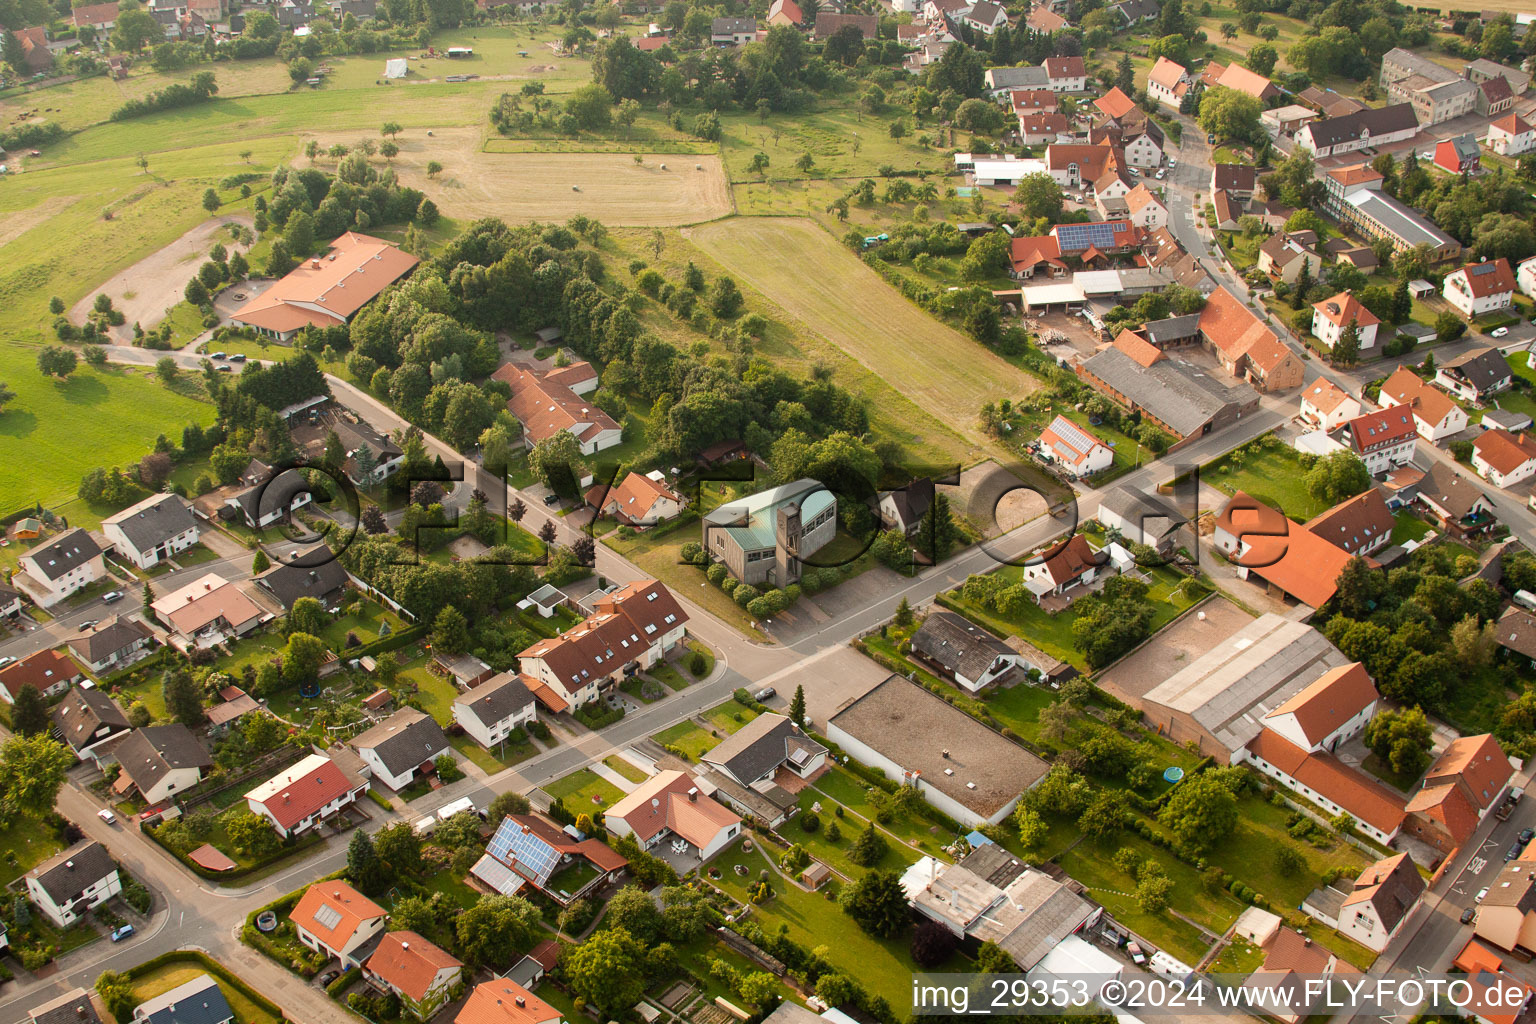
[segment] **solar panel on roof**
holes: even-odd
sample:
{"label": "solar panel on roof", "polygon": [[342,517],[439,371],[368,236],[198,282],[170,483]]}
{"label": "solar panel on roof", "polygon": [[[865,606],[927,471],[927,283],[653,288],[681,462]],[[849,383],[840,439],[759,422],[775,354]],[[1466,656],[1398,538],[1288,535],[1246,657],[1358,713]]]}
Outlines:
{"label": "solar panel on roof", "polygon": [[505,863],[515,864],[541,886],[545,884],[559,862],[560,853],[544,840],[531,832],[525,832],[522,825],[509,818],[503,820],[488,846],[488,852]]}
{"label": "solar panel on roof", "polygon": [[1058,417],[1051,425],[1050,429],[1065,443],[1080,453],[1086,453],[1092,449],[1096,442],[1074,423],[1064,417]]}
{"label": "solar panel on roof", "polygon": [[342,915],[337,908],[329,904],[323,904],[315,913],[315,920],[318,925],[327,929],[334,929],[341,920]]}
{"label": "solar panel on roof", "polygon": [[1064,250],[1083,250],[1091,246],[1103,248],[1119,245],[1116,237],[1122,225],[1112,223],[1101,222],[1085,224],[1068,224],[1058,225],[1056,229],[1059,244]]}

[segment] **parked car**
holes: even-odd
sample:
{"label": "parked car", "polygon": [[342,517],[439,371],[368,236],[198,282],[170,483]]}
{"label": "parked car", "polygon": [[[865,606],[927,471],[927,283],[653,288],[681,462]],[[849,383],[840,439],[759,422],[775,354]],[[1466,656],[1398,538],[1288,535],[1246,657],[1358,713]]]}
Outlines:
{"label": "parked car", "polygon": [[79,624],[80,630],[87,630],[93,628],[98,624],[98,620],[87,620]]}
{"label": "parked car", "polygon": [[759,701],[765,701],[775,696],[776,692],[773,686],[764,686],[757,691],[756,698]]}
{"label": "parked car", "polygon": [[124,595],[122,591],[118,590],[114,590],[103,595],[102,599],[103,603],[111,604],[122,599]]}
{"label": "parked car", "polygon": [[245,354],[237,353],[229,356],[229,362],[242,363],[246,361],[248,357]]}
{"label": "parked car", "polygon": [[1484,887],[1477,892],[1474,900],[1475,904],[1481,904],[1487,896],[1489,892],[1488,887]]}
{"label": "parked car", "polygon": [[1506,862],[1510,862],[1520,856],[1524,849],[1525,844],[1517,841],[1507,850],[1504,858]]}
{"label": "parked car", "polygon": [[0,669],[15,662],[16,658],[9,656],[0,656]]}
{"label": "parked car", "polygon": [[1127,953],[1135,964],[1140,965],[1146,964],[1147,958],[1145,954],[1137,942],[1132,941],[1127,944],[1125,948]]}
{"label": "parked car", "polygon": [[326,972],[319,977],[319,984],[323,987],[328,986],[340,976],[341,971],[333,969]]}
{"label": "parked car", "polygon": [[218,351],[211,354],[211,360],[220,361],[227,359],[227,353],[222,351]]}
{"label": "parked car", "polygon": [[104,808],[97,812],[97,816],[107,824],[114,824],[116,820],[115,816],[111,810]]}
{"label": "parked car", "polygon": [[115,942],[119,942],[131,936],[135,933],[135,927],[131,924],[124,924],[111,933],[111,941]]}
{"label": "parked car", "polygon": [[1460,915],[1460,923],[1464,925],[1472,922],[1476,914],[1475,908],[1465,908]]}
{"label": "parked car", "polygon": [[225,363],[217,366],[217,370],[220,372],[224,372],[229,373],[233,372],[233,367]]}
{"label": "parked car", "polygon": [[1499,327],[1489,332],[1491,337],[1500,338],[1507,336],[1509,332],[1509,327]]}
{"label": "parked car", "polygon": [[1521,830],[1518,835],[1518,839],[1524,843],[1528,843],[1534,838],[1536,838],[1536,829],[1527,827]]}
{"label": "parked car", "polygon": [[558,506],[561,500],[558,494],[552,493],[544,497],[543,501],[546,506]]}

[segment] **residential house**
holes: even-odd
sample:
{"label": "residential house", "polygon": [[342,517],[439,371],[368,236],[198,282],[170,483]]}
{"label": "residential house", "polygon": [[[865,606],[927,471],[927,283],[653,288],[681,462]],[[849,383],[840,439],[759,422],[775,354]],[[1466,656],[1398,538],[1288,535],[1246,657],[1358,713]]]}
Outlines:
{"label": "residential house", "polygon": [[381,936],[386,926],[386,911],[344,880],[321,880],[309,886],[289,915],[301,944],[338,960],[343,969],[361,968],[376,946],[370,941]]}
{"label": "residential house", "polygon": [[1350,557],[1346,551],[1307,528],[1293,523],[1278,511],[1239,490],[1229,501],[1216,520],[1213,540],[1217,548],[1238,566],[1238,578],[1248,579],[1255,575],[1277,596],[1294,600],[1313,609],[1319,608],[1335,594],[1337,578]]}
{"label": "residential house", "polygon": [[646,475],[631,470],[617,486],[598,485],[588,492],[586,499],[588,504],[597,509],[598,513],[615,519],[625,526],[648,526],[679,516],[686,500],[666,486],[664,477],[658,470]]}
{"label": "residential house", "polygon": [[350,580],[346,569],[328,546],[323,542],[314,547],[298,553],[292,562],[276,564],[255,577],[253,582],[273,598],[287,611],[291,611],[295,603],[302,598],[312,598],[328,611],[336,610]]}
{"label": "residential house", "polygon": [[177,724],[151,726],[136,730],[123,739],[114,752],[121,769],[112,789],[121,795],[135,790],[148,805],[158,805],[198,784],[213,763],[205,748],[185,725]]}
{"label": "residential house", "polygon": [[454,957],[414,931],[391,931],[383,934],[377,947],[362,965],[363,975],[371,985],[386,993],[397,996],[406,1010],[420,1021],[430,1020],[449,1000],[462,979],[464,965]]}
{"label": "residential house", "polygon": [[1512,383],[1513,372],[1497,348],[1478,347],[1439,364],[1433,383],[1468,402],[1480,404],[1491,396],[1508,389]]}
{"label": "residential house", "polygon": [[420,772],[428,772],[437,758],[449,754],[450,744],[442,729],[433,718],[414,708],[407,707],[397,711],[388,718],[348,741],[348,745],[357,753],[374,778],[396,792],[409,785]]}
{"label": "residential house", "polygon": [[1156,0],[1123,0],[1111,6],[1109,10],[1119,15],[1123,22],[1125,27],[1129,28],[1157,18],[1161,9],[1161,4]]}
{"label": "residential house", "polygon": [[321,754],[312,754],[283,769],[268,781],[243,794],[250,812],[270,822],[281,837],[286,838],[304,833],[335,816],[357,801],[369,788],[368,781],[350,776],[331,758]]}
{"label": "residential house", "polygon": [[1093,145],[1107,145],[1123,151],[1126,163],[1133,167],[1150,170],[1159,166],[1162,161],[1166,140],[1162,129],[1138,107],[1134,107],[1129,113],[1110,118],[1090,129],[1088,139]]}
{"label": "residential house", "polygon": [[910,538],[915,534],[932,504],[935,491],[934,480],[927,478],[918,478],[904,487],[880,493],[878,511],[882,529],[897,529]]}
{"label": "residential house", "polygon": [[1162,105],[1177,111],[1193,81],[1188,71],[1184,66],[1174,62],[1165,57],[1159,57],[1149,73],[1146,89],[1148,96]]}
{"label": "residential house", "polygon": [[1050,34],[1061,31],[1071,26],[1064,17],[1047,7],[1038,5],[1033,7],[1024,21],[1024,27],[1037,34]]}
{"label": "residential house", "polygon": [[1469,421],[1466,412],[1444,392],[1432,386],[1407,367],[1399,366],[1380,387],[1379,401],[1383,408],[1405,407],[1412,410],[1416,430],[1419,435],[1436,444],[1466,429]]}
{"label": "residential house", "polygon": [[743,787],[752,788],[772,780],[782,768],[802,780],[811,777],[824,766],[828,749],[807,735],[788,717],[774,713],[763,713],[714,748],[700,755],[700,762]]}
{"label": "residential house", "polygon": [[1039,88],[1023,89],[1012,89],[1008,94],[1009,105],[1014,115],[1019,118],[1042,114],[1054,114],[1059,112],[1061,97],[1043,85]]}
{"label": "residential house", "polygon": [[1493,507],[1486,496],[1454,469],[1435,462],[1430,465],[1418,485],[1416,499],[1436,523],[1459,539],[1477,536],[1492,529],[1497,522]]}
{"label": "residential house", "polygon": [[1212,168],[1211,191],[1225,190],[1238,199],[1247,200],[1252,198],[1257,188],[1258,176],[1258,168],[1237,164],[1217,164]]}
{"label": "residential house", "polygon": [[848,756],[881,771],[895,783],[915,786],[926,801],[963,825],[998,824],[1012,814],[1021,795],[1043,779],[1050,767],[1042,760],[929,691],[899,675],[893,675],[831,716],[826,725],[826,736]]}
{"label": "residential house", "polygon": [[1070,588],[1093,581],[1108,564],[1107,557],[1094,550],[1083,534],[1075,534],[1070,538],[1047,549],[1026,563],[1022,582],[1038,599],[1051,595],[1062,595]]}
{"label": "residential house", "polygon": [[1487,143],[1494,152],[1507,157],[1514,157],[1536,148],[1536,129],[1518,114],[1510,113],[1490,123],[1487,136]]}
{"label": "residential house", "polygon": [[874,41],[878,39],[878,18],[871,14],[840,14],[828,12],[817,14],[812,38],[817,41],[824,41],[844,27],[851,27],[858,31],[865,41]]}
{"label": "residential house", "polygon": [[[1412,139],[1419,133],[1419,122],[1413,104],[1404,102],[1381,108],[1366,109],[1338,117],[1330,117],[1304,125],[1295,135],[1296,144],[1319,158],[1351,152],[1371,147],[1381,147]],[[1469,93],[1467,100],[1469,110],[1471,97]]]}
{"label": "residential house", "polygon": [[[1451,965],[1467,975],[1467,1008],[1465,1012],[1476,1024],[1515,1024],[1527,1015],[1536,997],[1536,988],[1505,967],[1504,961],[1474,939],[1469,941]],[[1479,919],[1483,911],[1479,907]]]}
{"label": "residential house", "polygon": [[10,580],[41,608],[49,608],[106,575],[104,556],[101,547],[85,529],[75,528],[66,531],[45,544],[35,547],[20,556],[18,573]]}
{"label": "residential house", "polygon": [[394,440],[378,432],[368,423],[337,415],[329,418],[325,425],[328,430],[335,432],[344,452],[342,470],[355,486],[368,488],[389,478],[404,464],[404,452]]}
{"label": "residential house", "polygon": [[[984,75],[985,88],[994,99],[1015,89],[1048,89],[1048,77],[1044,67],[1033,66],[1029,67],[1000,67],[988,68]],[[1049,13],[1048,9],[1037,7],[1030,13],[1032,18],[1043,10]],[[937,20],[930,17],[930,22]],[[1065,27],[1064,19],[1061,27]]]}
{"label": "residential house", "polygon": [[1482,820],[1504,802],[1515,770],[1492,734],[1459,737],[1448,744],[1425,775],[1420,789],[1407,803],[1407,831],[1416,838],[1444,852],[1461,846],[1473,836]]}
{"label": "residential house", "polygon": [[799,6],[792,0],[774,0],[769,9],[766,23],[771,27],[780,25],[798,28],[804,23],[804,16]]}
{"label": "residential house", "polygon": [[1502,428],[1487,429],[1473,441],[1472,468],[1496,487],[1508,488],[1530,478],[1536,471],[1536,440],[1523,432],[1513,433]]}
{"label": "residential house", "polygon": [[1121,118],[1140,115],[1140,111],[1133,99],[1117,87],[1113,87],[1108,92],[1092,101],[1094,106],[1110,122],[1118,122]]}
{"label": "residential house", "polygon": [[1410,410],[1399,407],[1390,407],[1378,411],[1365,413],[1343,424],[1333,435],[1365,463],[1367,470],[1374,476],[1411,461],[1415,447],[1417,424]]}
{"label": "residential house", "polygon": [[1047,73],[1048,86],[1054,93],[1081,93],[1087,89],[1087,69],[1083,57],[1072,57],[1047,57],[1043,63]]}
{"label": "residential house", "polygon": [[1176,507],[1160,495],[1120,484],[1105,494],[1100,500],[1098,520],[1105,529],[1116,531],[1128,544],[1142,544],[1165,556],[1170,554],[1178,544],[1179,532],[1190,520]]}
{"label": "residential house", "polygon": [[1420,125],[1430,126],[1475,112],[1478,84],[1412,51],[1401,48],[1394,48],[1383,55],[1379,83],[1393,101],[1411,106]]}
{"label": "residential house", "polygon": [[634,582],[596,599],[594,613],[577,625],[552,638],[544,639],[518,654],[523,681],[546,704],[560,710],[594,701],[642,670],[648,669],[677,647],[685,635],[688,616],[672,594],[660,581]]}
{"label": "residential house", "polygon": [[1353,880],[1341,880],[1314,891],[1303,901],[1301,909],[1309,915],[1364,946],[1378,953],[1384,950],[1416,909],[1427,884],[1406,852],[1372,863]]}
{"label": "residential house", "polygon": [[74,752],[79,760],[96,759],[98,749],[132,730],[122,710],[114,699],[96,687],[72,689],[50,709],[55,732]]}
{"label": "residential house", "polygon": [[1478,114],[1487,117],[1498,117],[1512,110],[1515,100],[1515,95],[1508,81],[1502,75],[1478,83],[1478,91],[1475,97],[1475,108]]}
{"label": "residential house", "polygon": [[1282,95],[1281,91],[1271,80],[1236,63],[1224,65],[1215,61],[1208,61],[1200,79],[1207,88],[1230,88],[1248,95],[1267,105]]}
{"label": "residential house", "polygon": [[70,652],[92,672],[99,675],[117,670],[134,660],[136,655],[155,646],[154,635],[148,626],[137,619],[119,613],[88,632],[70,640],[66,643]]}
{"label": "residential house", "polygon": [[1334,753],[1340,744],[1361,733],[1379,708],[1379,696],[1362,663],[1352,662],[1326,671],[1314,681],[1262,716],[1262,725],[1305,751]]}
{"label": "residential house", "polygon": [[1476,938],[1498,948],[1527,955],[1536,950],[1536,880],[1532,855],[1523,853],[1511,863],[1506,863],[1491,880],[1487,894],[1478,906],[1474,927]]}
{"label": "residential house", "polygon": [[732,575],[744,583],[783,587],[800,579],[803,561],[835,538],[837,529],[837,497],[817,480],[805,478],[722,505],[703,517],[703,546],[712,559],[725,563]]}
{"label": "residential house", "polygon": [[717,47],[740,46],[756,41],[757,37],[756,19],[743,17],[716,17],[711,21],[710,44]]}
{"label": "residential house", "polygon": [[1093,185],[1097,193],[1099,182],[1105,183],[1109,198],[1120,198],[1134,186],[1128,180],[1119,188],[1113,187],[1113,178],[1123,172],[1126,162],[1122,152],[1109,145],[1054,144],[1047,148],[1045,156],[1045,169],[1062,188],[1078,188]]}
{"label": "residential house", "polygon": [[6,585],[0,581],[0,618],[13,619],[21,613],[23,605],[23,596],[21,591]]}
{"label": "residential house", "polygon": [[1204,347],[1215,354],[1228,374],[1251,384],[1259,392],[1271,393],[1298,387],[1304,382],[1302,362],[1247,305],[1224,288],[1217,288],[1209,296],[1199,315],[1198,323]]}
{"label": "residential house", "polygon": [[1319,118],[1319,114],[1308,107],[1294,104],[1290,104],[1263,111],[1260,117],[1261,123],[1271,137],[1291,136],[1304,125]]}
{"label": "residential house", "polygon": [[89,26],[95,30],[99,37],[111,32],[121,9],[116,3],[100,3],[74,8],[71,14],[71,21],[77,29]]}
{"label": "residential house", "polygon": [[253,459],[238,480],[239,487],[225,499],[224,507],[230,510],[228,517],[239,516],[251,529],[261,529],[286,520],[295,511],[311,502],[312,494],[307,480],[301,472],[292,468],[277,471],[260,460]]}
{"label": "residential house", "polygon": [[1376,345],[1380,320],[1349,292],[1345,291],[1325,300],[1313,303],[1312,333],[1331,350],[1337,345],[1345,329],[1352,323],[1356,326],[1359,352],[1363,354]]}
{"label": "residential house", "polygon": [[609,414],[548,375],[512,364],[504,364],[495,371],[493,378],[507,382],[513,393],[506,406],[522,425],[524,444],[530,449],[564,431],[576,438],[580,452],[589,456],[617,445],[622,442],[622,428]]}
{"label": "residential house", "polygon": [[87,912],[121,892],[122,882],[118,867],[105,847],[88,838],[72,846],[41,864],[24,876],[26,895],[53,925],[62,929],[69,928]]}
{"label": "residential house", "polygon": [[217,980],[209,974],[201,973],[190,980],[144,1001],[134,1007],[132,1021],[136,1024],[232,1024],[235,1015]]}
{"label": "residential house", "polygon": [[0,699],[7,703],[13,703],[24,687],[30,686],[36,689],[45,697],[59,696],[84,677],[79,665],[67,656],[50,649],[44,649],[12,663],[0,670]]}
{"label": "residential house", "polygon": [[1515,287],[1514,274],[1507,259],[1500,258],[1493,261],[1469,264],[1447,275],[1442,290],[1444,298],[1465,317],[1472,318],[1512,306]]}
{"label": "residential house", "polygon": [[1042,113],[1022,114],[1018,116],[1018,130],[1020,142],[1025,145],[1048,145],[1070,136],[1070,124],[1065,116],[1059,113]]}
{"label": "residential house", "polygon": [[1381,493],[1374,487],[1352,498],[1347,499],[1308,522],[1305,526],[1310,532],[1352,556],[1369,556],[1387,545],[1396,522]]}
{"label": "residential house", "polygon": [[149,497],[101,521],[102,533],[118,554],[126,558],[140,569],[149,569],[198,543],[200,526],[186,501],[175,494],[157,494]]}
{"label": "residential house", "polygon": [[1536,256],[1523,261],[1518,265],[1517,276],[1517,282],[1521,292],[1529,296],[1536,295]]}
{"label": "residential house", "polygon": [[99,995],[77,987],[54,999],[33,1008],[22,1018],[25,1024],[102,1024],[103,1018],[109,1021],[113,1019],[106,1011]]}
{"label": "residential house", "polygon": [[1467,63],[1463,69],[1463,77],[1478,84],[1482,84],[1497,78],[1503,78],[1510,87],[1514,95],[1524,95],[1533,76],[1525,71],[1499,64],[1485,58],[1480,58]]}
{"label": "residential house", "polygon": [[1041,433],[1036,451],[1047,461],[1057,463],[1074,478],[1087,477],[1109,468],[1113,461],[1113,452],[1091,433],[1059,414]]}
{"label": "residential house", "polygon": [[671,842],[675,857],[687,853],[697,857],[700,863],[708,861],[732,843],[742,833],[742,820],[735,812],[701,792],[700,782],[685,770],[659,771],[611,806],[604,814],[605,826],[618,836],[633,835],[642,849],[649,851],[664,841]]}
{"label": "residential house", "polygon": [[1279,280],[1294,285],[1304,269],[1312,280],[1317,280],[1322,264],[1321,256],[1315,249],[1316,235],[1309,231],[1296,232],[1279,232],[1273,235],[1260,246],[1257,265],[1259,270],[1269,275],[1272,280]]}
{"label": "residential house", "polygon": [[475,987],[465,1004],[454,1019],[454,1024],[565,1024],[560,1012],[515,982],[502,978],[484,982]]}
{"label": "residential house", "polygon": [[493,748],[508,738],[512,731],[536,721],[536,699],[524,681],[516,673],[504,672],[484,683],[457,696],[452,705],[453,718],[469,735],[486,748]]}
{"label": "residential house", "polygon": [[960,21],[984,35],[992,35],[998,28],[1008,26],[1008,13],[1003,7],[988,0],[978,0],[960,17]]}
{"label": "residential house", "polygon": [[11,35],[21,43],[24,65],[27,71],[34,74],[48,71],[52,66],[54,56],[47,35],[47,30],[43,25],[11,30]]}
{"label": "residential house", "polygon": [[1043,665],[1026,665],[1022,655],[996,636],[957,613],[934,609],[911,638],[912,654],[964,690],[974,694],[1016,678],[1032,667],[1043,674]]}
{"label": "residential house", "polygon": [[1362,410],[1360,402],[1325,378],[1320,377],[1303,391],[1300,406],[1300,416],[1306,422],[1326,432],[1331,432],[1347,421],[1359,415]]}
{"label": "residential house", "polygon": [[509,815],[502,820],[488,843],[486,852],[472,868],[471,875],[491,891],[510,896],[528,884],[563,907],[616,880],[628,865],[626,859],[600,840],[565,831],[552,821],[530,814]]}
{"label": "residential house", "polygon": [[1165,225],[1168,220],[1168,212],[1165,206],[1145,183],[1141,183],[1131,190],[1124,199],[1130,221],[1142,230],[1154,230]]}
{"label": "residential house", "polygon": [[348,231],[332,242],[327,253],[310,259],[229,315],[233,322],[256,329],[260,333],[279,342],[288,342],[300,331],[310,327],[325,328],[345,325],[361,308],[395,282],[410,273],[420,261],[416,257],[379,238]]}
{"label": "residential house", "polygon": [[211,571],[199,579],[153,601],[150,607],[154,618],[168,628],[170,643],[182,650],[209,649],[228,640],[244,636],[272,617],[253,601],[245,589],[250,585],[227,580]]}

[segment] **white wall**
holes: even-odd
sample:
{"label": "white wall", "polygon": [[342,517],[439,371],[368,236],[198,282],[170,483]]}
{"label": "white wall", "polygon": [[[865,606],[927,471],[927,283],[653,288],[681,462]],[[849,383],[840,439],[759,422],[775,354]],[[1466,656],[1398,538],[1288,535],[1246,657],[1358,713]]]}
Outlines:
{"label": "white wall", "polygon": [[453,706],[453,719],[460,724],[468,734],[484,747],[491,748],[502,742],[513,728],[532,722],[536,719],[536,701],[530,701],[527,705],[513,714],[493,723],[484,723],[475,715],[469,712],[468,705],[456,702]]}
{"label": "white wall", "polygon": [[114,868],[111,872],[88,887],[79,898],[63,907],[57,906],[34,877],[27,877],[26,884],[28,895],[34,904],[58,927],[67,928],[77,920],[85,911],[102,903],[121,892],[121,881],[118,871]]}
{"label": "white wall", "polygon": [[[1018,802],[1017,796],[989,817],[984,817],[920,778],[916,786],[928,802],[960,823],[975,827],[984,824],[999,824],[1010,816]],[[868,766],[883,769],[889,779],[900,780],[905,772],[904,768],[833,723],[828,722],[827,738],[839,746],[850,756]]]}

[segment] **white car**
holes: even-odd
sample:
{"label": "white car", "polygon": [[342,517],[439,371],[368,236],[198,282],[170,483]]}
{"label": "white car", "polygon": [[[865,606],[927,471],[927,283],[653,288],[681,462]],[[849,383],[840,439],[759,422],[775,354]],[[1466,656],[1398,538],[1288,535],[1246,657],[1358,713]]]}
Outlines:
{"label": "white car", "polygon": [[1481,904],[1487,896],[1489,891],[1489,890],[1486,886],[1478,891],[1475,897],[1475,904]]}
{"label": "white car", "polygon": [[103,808],[97,812],[97,816],[107,824],[114,824],[116,821],[115,815],[110,810]]}
{"label": "white car", "polygon": [[1500,338],[1507,336],[1509,332],[1509,327],[1500,327],[1490,331],[1490,336]]}
{"label": "white car", "polygon": [[1161,180],[1165,178],[1165,170],[1160,169],[1156,172],[1155,177],[1157,180]]}

